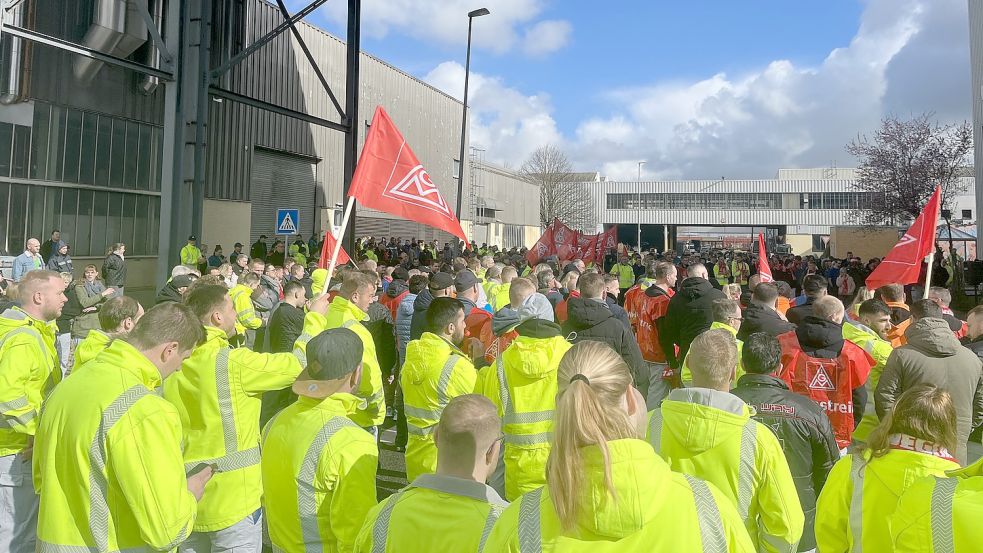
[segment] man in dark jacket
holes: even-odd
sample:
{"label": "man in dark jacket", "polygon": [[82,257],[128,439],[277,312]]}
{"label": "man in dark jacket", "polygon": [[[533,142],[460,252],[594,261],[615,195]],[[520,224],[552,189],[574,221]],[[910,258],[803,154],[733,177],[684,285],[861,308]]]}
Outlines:
{"label": "man in dark jacket", "polygon": [[284,287],[284,299],[273,311],[269,321],[270,351],[274,353],[289,352],[293,350],[294,343],[302,332],[305,313],[304,308],[306,297],[306,291],[303,285],[297,281],[290,281]]}
{"label": "man in dark jacket", "polygon": [[782,369],[782,348],[776,338],[764,332],[750,334],[744,341],[742,361],[746,374],[739,379],[737,386],[731,393],[739,397],[756,410],[754,419],[769,426],[781,443],[793,477],[805,519],[805,526],[797,551],[813,551],[816,546],[814,528],[817,498],[833,465],[839,460],[839,451],[829,419],[819,405],[810,399],[791,391],[783,380],[774,374]]}
{"label": "man in dark jacket", "polygon": [[571,298],[568,304],[568,318],[562,325],[563,332],[572,343],[589,340],[604,342],[621,355],[637,383],[640,375],[647,374],[647,369],[639,347],[630,329],[624,326],[622,322],[615,318],[604,298],[606,286],[604,275],[592,273],[583,275],[580,279],[581,298]]}
{"label": "man in dark jacket", "polygon": [[168,282],[164,286],[157,294],[155,304],[168,303],[166,302],[182,303],[184,294],[194,281],[194,277],[189,274],[175,276]]}
{"label": "man in dark jacket", "polygon": [[621,322],[627,329],[631,330],[631,325],[627,311],[620,305],[624,303],[623,292],[619,287],[619,279],[617,275],[609,274],[603,274],[606,288],[604,299],[615,319]]}
{"label": "man in dark jacket", "polygon": [[921,383],[931,384],[949,392],[956,411],[957,421],[957,447],[955,453],[956,460],[963,465],[967,463],[967,440],[972,429],[983,423],[983,365],[976,354],[959,344],[942,315],[939,306],[930,300],[920,300],[911,305],[910,311],[913,321],[906,334],[909,343],[896,349],[888,359],[875,392],[875,406],[878,416],[882,418],[889,412],[897,398],[907,389]]}
{"label": "man in dark jacket", "polygon": [[268,252],[267,247],[266,241],[267,237],[266,235],[261,235],[256,242],[251,245],[250,253],[250,257],[254,259],[260,259],[265,260]]}
{"label": "man in dark jacket", "polygon": [[[674,381],[678,383],[682,362],[685,358],[691,343],[698,335],[709,329],[713,321],[712,308],[714,300],[727,298],[723,292],[713,287],[708,279],[708,272],[704,265],[697,263],[687,267],[687,278],[681,283],[679,291],[670,300],[668,309],[659,326],[659,341],[667,361],[674,375]],[[677,345],[680,350],[676,352]]]}
{"label": "man in dark jacket", "polygon": [[777,285],[769,282],[757,284],[751,296],[749,305],[744,311],[742,324],[737,335],[738,340],[746,340],[751,334],[762,332],[775,337],[795,329],[795,325],[782,318],[776,308],[778,293]]}
{"label": "man in dark jacket", "polygon": [[794,306],[788,310],[786,314],[789,322],[797,325],[802,323],[805,318],[813,314],[813,305],[816,300],[827,295],[828,289],[827,279],[823,275],[817,274],[809,274],[804,277],[802,282],[803,290],[806,300],[803,304]]}
{"label": "man in dark jacket", "polygon": [[430,304],[434,298],[441,297],[451,297],[454,287],[454,276],[449,273],[443,272],[437,272],[429,280],[428,288],[419,294],[414,302],[414,309],[411,322],[410,335],[410,341],[419,339],[426,330],[426,314]]}

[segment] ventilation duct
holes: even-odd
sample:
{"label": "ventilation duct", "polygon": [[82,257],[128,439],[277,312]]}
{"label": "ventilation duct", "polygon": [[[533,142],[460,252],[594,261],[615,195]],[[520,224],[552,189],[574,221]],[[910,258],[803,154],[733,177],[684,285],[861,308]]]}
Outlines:
{"label": "ventilation duct", "polygon": [[[82,43],[90,48],[122,58],[130,56],[147,38],[147,27],[136,5],[131,2],[147,0],[95,0],[92,22],[84,38]],[[74,63],[74,72],[77,79],[83,84],[89,84],[104,64],[100,61],[79,56]]]}
{"label": "ventilation duct", "polygon": [[[26,98],[29,84],[30,52],[31,45],[22,38],[7,34],[0,41],[0,47],[4,48],[0,57],[5,61],[9,61],[3,74],[0,78],[0,104],[8,105],[20,102]],[[23,27],[30,17],[29,8],[29,2],[22,2],[9,11],[0,9],[0,15],[4,18],[4,25],[12,25]]]}
{"label": "ventilation duct", "polygon": [[[150,0],[152,8],[150,12],[155,25],[159,32],[163,35],[163,26],[164,0]],[[143,94],[148,95],[152,94],[157,88],[159,84],[159,79],[151,75],[144,75],[138,84],[138,88]],[[160,62],[161,56],[157,45],[153,40],[149,40],[148,44],[146,64],[155,68],[160,68]]]}

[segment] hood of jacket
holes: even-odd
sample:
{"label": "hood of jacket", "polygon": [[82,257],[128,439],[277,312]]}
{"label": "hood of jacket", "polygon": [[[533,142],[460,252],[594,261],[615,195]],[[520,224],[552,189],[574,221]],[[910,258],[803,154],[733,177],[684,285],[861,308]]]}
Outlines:
{"label": "hood of jacket", "polygon": [[[522,324],[531,320],[540,320],[553,323],[553,310],[552,305],[546,297],[538,293],[534,293],[527,298],[519,309],[514,309],[509,305],[500,309],[493,315],[492,328],[495,335],[500,336]],[[558,329],[560,325],[552,325]]]}
{"label": "hood of jacket", "polygon": [[576,298],[571,298],[568,303],[568,319],[567,323],[571,329],[578,332],[585,329],[594,327],[613,317],[613,314],[607,304],[592,299]]}
{"label": "hood of jacket", "polygon": [[669,296],[669,293],[664,290],[659,286],[654,284],[649,286],[644,289],[644,294],[648,297],[652,298],[662,296]]}
{"label": "hood of jacket", "polygon": [[844,342],[842,326],[833,322],[810,315],[805,318],[795,331],[800,346],[805,353],[813,357],[831,359],[840,355]]}
{"label": "hood of jacket", "polygon": [[537,336],[520,334],[501,355],[510,368],[515,370],[524,377],[531,379],[540,379],[548,377],[556,378],[556,371],[561,358],[571,346],[560,334],[559,326],[547,321],[533,320],[523,323],[517,330],[521,331],[523,326],[531,323],[536,324],[550,325],[555,328],[555,334],[551,336]]}
{"label": "hood of jacket", "polygon": [[[467,359],[466,354],[443,338],[429,332],[424,332],[420,339],[411,341],[406,348],[406,357],[407,361],[403,366],[402,370],[413,384],[420,384],[431,374],[431,363],[438,363],[440,367],[452,353]],[[414,360],[423,362],[409,362]]]}
{"label": "hood of jacket", "polygon": [[19,327],[32,327],[39,331],[42,335],[48,335],[53,340],[56,332],[53,328],[54,323],[48,324],[32,317],[18,307],[12,307],[5,310],[0,316],[0,336],[6,335],[9,331]]}
{"label": "hood of jacket", "polygon": [[425,289],[416,296],[414,303],[414,312],[423,311],[427,310],[432,302],[433,302],[434,298],[429,289]]}
{"label": "hood of jacket", "polygon": [[700,277],[691,277],[684,280],[681,285],[678,293],[692,301],[702,297],[714,289],[711,283],[707,280]]}
{"label": "hood of jacket", "polygon": [[315,297],[321,294],[324,289],[328,274],[328,270],[319,268],[314,270],[311,274],[312,286],[312,292]]}
{"label": "hood of jacket", "polygon": [[183,297],[174,285],[174,282],[167,282],[164,286],[158,293],[156,297],[156,303],[158,304],[166,302],[173,302],[180,303],[183,301]]}
{"label": "hood of jacket", "polygon": [[948,324],[944,319],[936,318],[925,318],[912,323],[905,334],[908,341],[908,346],[930,357],[942,358],[954,356],[962,347],[953,334]]}
{"label": "hood of jacket", "polygon": [[406,282],[398,279],[394,279],[388,286],[386,291],[386,295],[391,298],[395,298],[404,292],[408,290],[408,286]]}
{"label": "hood of jacket", "polygon": [[[918,479],[930,476],[942,476],[947,470],[957,470],[959,467],[957,463],[928,454],[912,451],[891,449],[886,455],[870,460],[870,453],[865,451],[862,455],[867,460],[866,474],[865,478],[875,477],[878,483],[887,488],[898,498]],[[858,462],[858,458],[855,454],[850,462]]]}
{"label": "hood of jacket", "polygon": [[663,442],[666,434],[670,434],[673,440],[681,446],[678,450],[674,448],[673,452],[678,453],[689,459],[696,458],[712,450],[720,444],[740,435],[745,425],[755,411],[738,397],[726,392],[694,387],[673,390],[662,404],[664,420]]}

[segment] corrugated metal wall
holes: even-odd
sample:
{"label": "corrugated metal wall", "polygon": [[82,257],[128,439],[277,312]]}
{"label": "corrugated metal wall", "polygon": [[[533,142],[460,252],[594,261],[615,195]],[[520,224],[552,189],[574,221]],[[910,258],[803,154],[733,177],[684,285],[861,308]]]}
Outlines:
{"label": "corrugated metal wall", "polygon": [[[973,112],[975,176],[976,182],[983,183],[983,131],[983,87],[983,0],[968,0],[969,14],[969,26],[972,82],[971,93]],[[976,201],[975,212],[977,216],[977,237],[983,237],[983,207],[983,185],[976,188]]]}
{"label": "corrugated metal wall", "polygon": [[475,167],[478,182],[480,183],[479,196],[493,202],[495,206],[501,208],[496,214],[496,220],[508,224],[531,226],[539,226],[539,198],[540,190],[537,184],[524,180],[516,173],[486,163],[477,163]]}

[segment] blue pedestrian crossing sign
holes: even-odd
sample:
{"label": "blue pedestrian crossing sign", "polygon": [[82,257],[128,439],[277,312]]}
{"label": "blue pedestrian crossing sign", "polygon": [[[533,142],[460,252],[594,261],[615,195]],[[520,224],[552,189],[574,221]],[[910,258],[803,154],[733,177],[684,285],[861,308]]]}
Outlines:
{"label": "blue pedestrian crossing sign", "polygon": [[299,214],[299,209],[278,209],[276,215],[276,230],[275,234],[280,235],[293,235],[300,234],[298,230],[300,225]]}

